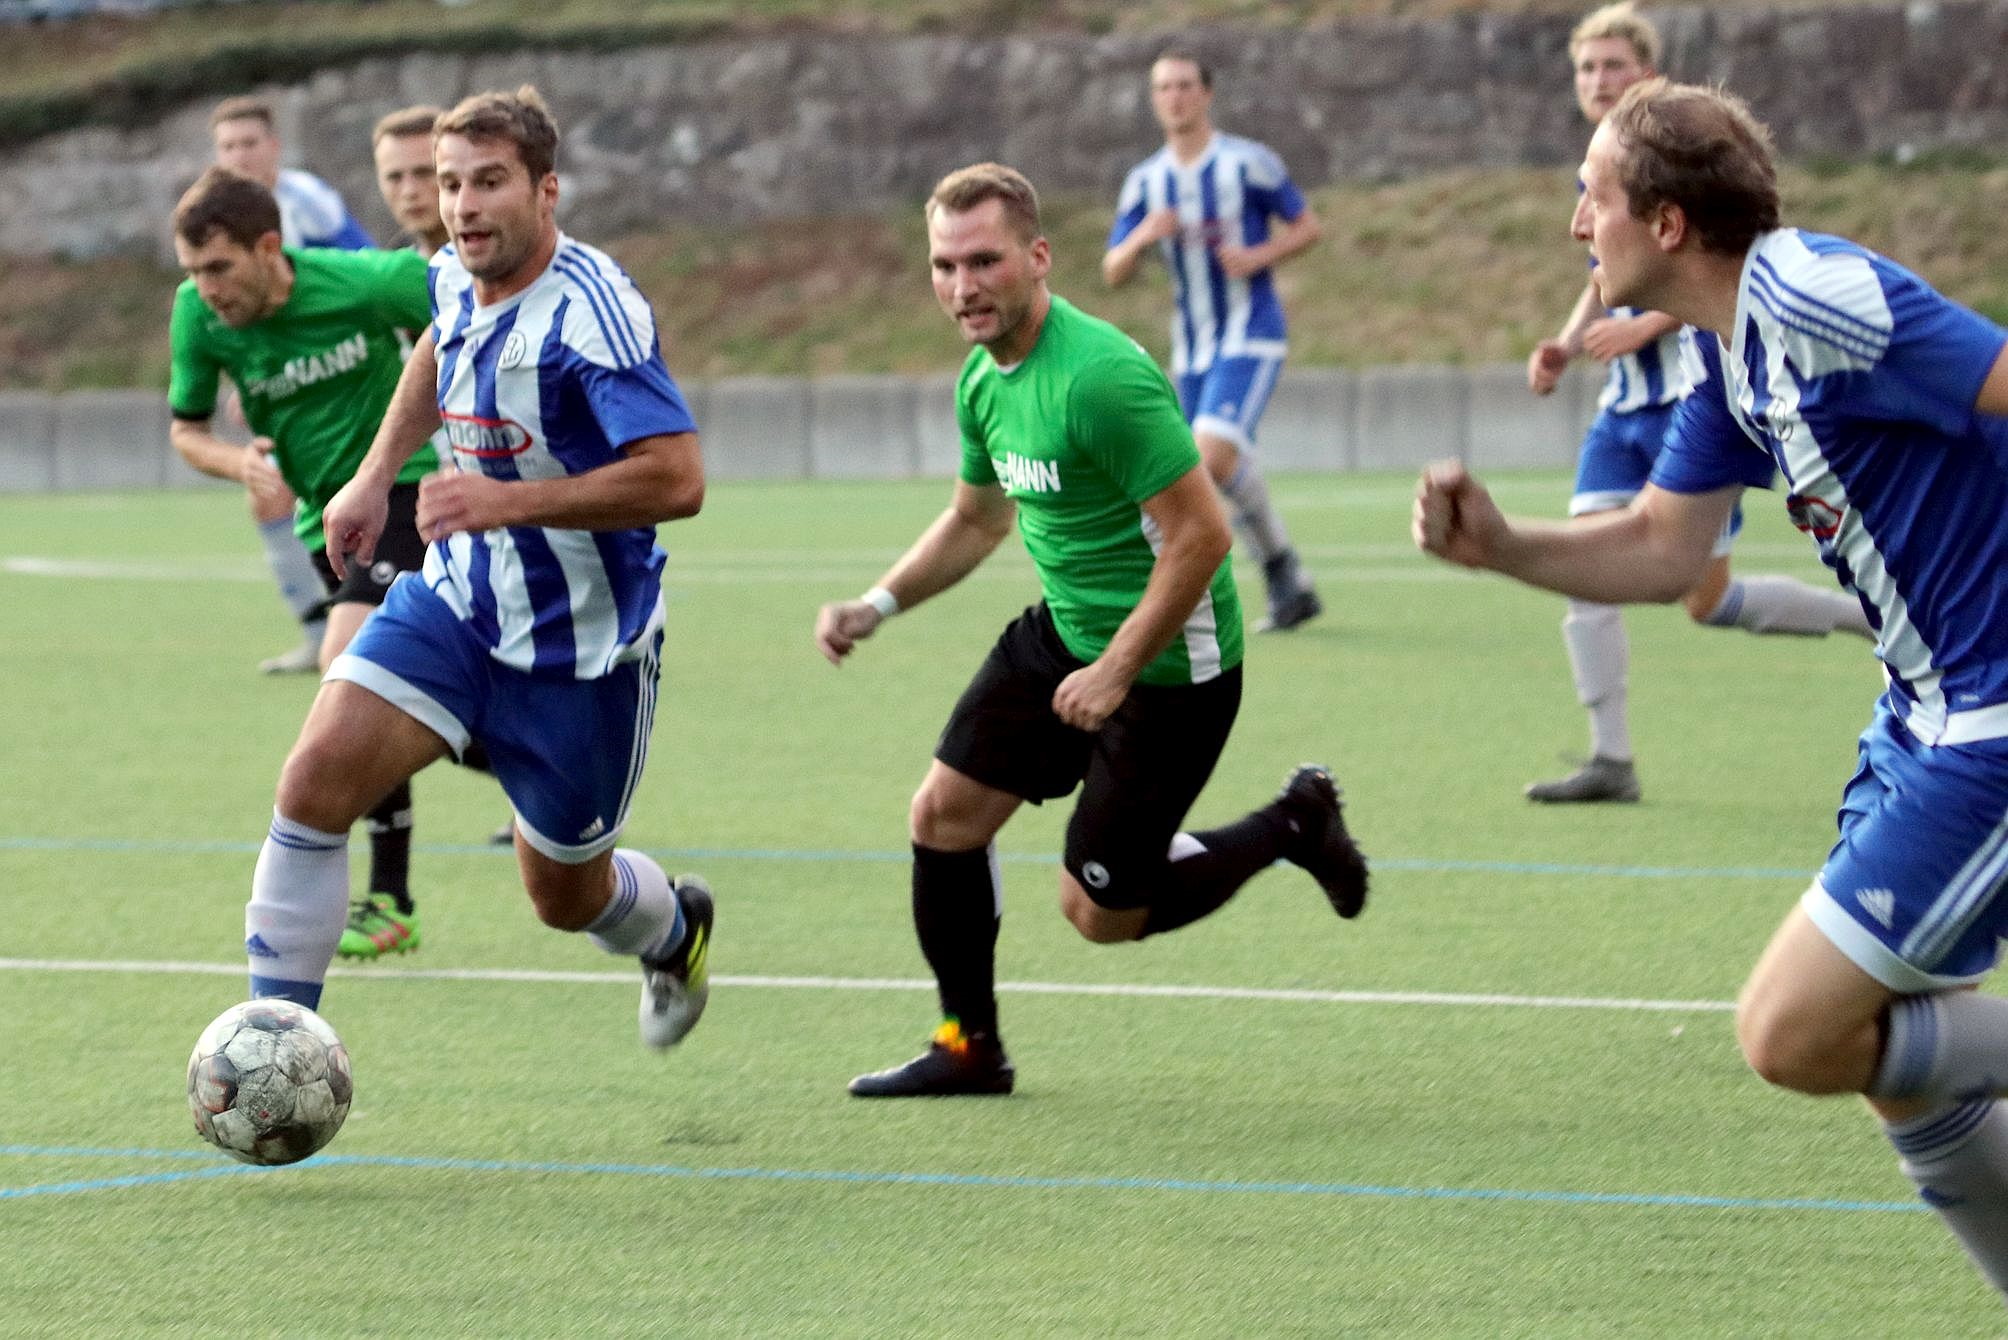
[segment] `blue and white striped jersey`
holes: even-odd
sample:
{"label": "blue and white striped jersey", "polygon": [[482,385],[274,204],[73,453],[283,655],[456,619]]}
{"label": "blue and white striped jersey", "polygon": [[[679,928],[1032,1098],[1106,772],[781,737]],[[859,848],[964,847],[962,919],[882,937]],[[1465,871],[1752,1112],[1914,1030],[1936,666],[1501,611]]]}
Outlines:
{"label": "blue and white striped jersey", "polygon": [[1228,278],[1215,256],[1215,247],[1224,240],[1251,247],[1269,239],[1271,218],[1293,221],[1304,212],[1306,202],[1277,155],[1264,144],[1217,132],[1194,163],[1181,164],[1167,146],[1132,170],[1124,183],[1108,245],[1120,244],[1149,214],[1165,207],[1178,211],[1181,230],[1157,245],[1172,278],[1176,306],[1172,326],[1172,374],[1204,372],[1220,357],[1281,357],[1287,352],[1284,312],[1268,269],[1242,279]]}
{"label": "blue and white striped jersey", "polygon": [[[1691,385],[1682,350],[1683,341],[1689,337],[1689,329],[1681,326],[1632,353],[1613,359],[1608,366],[1605,384],[1597,403],[1600,410],[1625,413],[1672,404],[1688,392]],[[1607,310],[1612,318],[1629,318],[1643,314],[1641,309],[1620,307]]]}
{"label": "blue and white striped jersey", "polygon": [[374,241],[349,212],[338,192],[326,182],[313,174],[293,169],[282,169],[274,193],[280,209],[282,240],[286,246],[360,250],[374,247]]}
{"label": "blue and white striped jersey", "polygon": [[[625,272],[606,254],[561,235],[553,263],[527,289],[489,307],[476,305],[472,279],[450,246],[433,256],[431,271],[440,411],[454,466],[504,480],[535,480],[579,474],[621,459],[621,447],[645,437],[695,431],[694,421],[663,363],[652,309]],[[610,531],[525,527],[454,535],[429,547],[422,577],[506,666],[549,677],[590,679],[646,653],[663,620],[659,575],[665,560],[651,528]]]}
{"label": "blue and white striped jersey", "polygon": [[2008,736],[2008,455],[2008,419],[1976,414],[1973,403],[2008,338],[2002,328],[1941,296],[1914,275],[1877,254],[1838,238],[1786,229],[1762,235],[1746,258],[1731,341],[1705,335],[1695,341],[1708,382],[1683,402],[1651,480],[1674,492],[1701,492],[1736,484],[1765,484],[1775,463],[1789,489],[1787,509],[1843,584],[1860,597],[1878,634],[1892,708],[1924,744],[1961,743]]}

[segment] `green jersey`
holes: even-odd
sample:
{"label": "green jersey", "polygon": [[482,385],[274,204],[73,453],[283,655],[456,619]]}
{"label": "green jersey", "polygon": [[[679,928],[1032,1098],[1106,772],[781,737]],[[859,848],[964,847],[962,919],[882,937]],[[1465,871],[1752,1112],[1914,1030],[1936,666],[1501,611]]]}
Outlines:
{"label": "green jersey", "polygon": [[[1000,484],[1016,504],[1018,524],[1060,636],[1072,654],[1086,662],[1098,658],[1142,598],[1156,559],[1157,533],[1140,506],[1200,464],[1200,457],[1167,378],[1141,347],[1119,330],[1054,296],[1033,351],[1019,364],[1004,369],[981,346],[971,352],[957,384],[957,410],[962,442],[961,479],[975,486]],[[1228,561],[1223,561],[1179,636],[1140,674],[1138,682],[1156,685],[1204,682],[1239,664],[1244,650],[1240,608]]]}
{"label": "green jersey", "polygon": [[[249,427],[275,442],[274,463],[299,500],[294,529],[310,550],[324,549],[321,509],[353,475],[371,443],[402,373],[400,330],[423,330],[432,319],[426,260],[415,253],[286,248],[295,275],[291,293],[280,310],[246,328],[232,329],[201,300],[191,279],[177,289],[171,322],[172,366],[169,401],[176,418],[204,421],[214,413],[220,374],[227,373],[238,388]],[[397,478],[412,483],[438,467],[435,453],[429,445],[416,452]]]}

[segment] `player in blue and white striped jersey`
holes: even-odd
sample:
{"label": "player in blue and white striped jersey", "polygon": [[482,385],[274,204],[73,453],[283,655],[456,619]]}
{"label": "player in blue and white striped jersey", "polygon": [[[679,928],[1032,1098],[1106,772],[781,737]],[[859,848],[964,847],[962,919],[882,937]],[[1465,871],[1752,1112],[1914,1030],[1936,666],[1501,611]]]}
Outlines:
{"label": "player in blue and white striped jersey", "polygon": [[1592,138],[1573,232],[1593,248],[1604,299],[1665,311],[1694,325],[1709,379],[1685,401],[1650,482],[1630,508],[1572,526],[1506,519],[1459,464],[1432,466],[1417,493],[1415,531],[1424,549],[1575,597],[1604,601],[1671,600],[1692,587],[1744,487],[1784,476],[1789,514],[1874,624],[1887,681],[1841,801],[1838,839],[1817,878],[1774,936],[1741,995],[1736,1029],[1747,1059],[1768,1081],[1803,1092],[1866,1094],[1909,1176],[1997,1289],[2008,1295],[2008,1112],[1995,1101],[2008,1085],[2008,999],[1965,990],[1995,967],[2008,926],[2008,529],[2008,331],[1937,294],[1914,275],[1853,243],[1781,227],[1768,135],[1741,103],[1719,91],[1653,80],[1630,91]]}
{"label": "player in blue and white striped jersey", "polygon": [[384,524],[388,479],[443,423],[454,465],[421,483],[416,522],[430,545],[422,575],[403,576],[330,671],[284,770],[246,921],[255,995],[286,995],[312,1006],[342,928],[347,883],[341,835],[372,799],[443,756],[478,742],[514,807],[518,866],[538,916],[557,929],[585,932],[606,951],[641,958],[641,1036],[657,1048],[680,1041],[704,1009],[712,898],[695,876],[671,881],[647,855],[615,846],[645,760],[654,711],[663,621],[655,524],[696,514],[705,488],[695,424],[664,366],[652,310],[624,272],[602,253],[562,235],[555,224],[557,130],[534,88],[469,97],[435,126],[436,181],[453,244],[432,257],[433,321],[412,351],[392,406],[361,468],[323,513],[331,553],[368,563]]}
{"label": "player in blue and white striped jersey", "polygon": [[[1680,323],[1660,313],[1624,306],[1605,307],[1591,279],[1558,336],[1538,343],[1527,365],[1530,389],[1541,396],[1553,392],[1569,362],[1579,354],[1594,357],[1608,369],[1596,416],[1581,445],[1570,516],[1585,516],[1627,506],[1646,483],[1682,397],[1692,384]],[[1640,794],[1628,725],[1628,639],[1617,606],[1574,599],[1568,606],[1561,627],[1577,693],[1589,716],[1590,758],[1571,775],[1526,786],[1527,797],[1539,802],[1636,801]],[[1742,517],[1733,514],[1704,576],[1681,600],[1691,618],[1705,626],[1740,627],[1752,632],[1823,636],[1837,629],[1873,636],[1857,602],[1782,574],[1732,579],[1729,554]],[[1573,30],[1569,45],[1577,104],[1586,120],[1597,125],[1630,86],[1654,74],[1661,43],[1656,27],[1624,0],[1589,13]]]}
{"label": "player in blue and white striped jersey", "polygon": [[1217,132],[1211,123],[1212,79],[1210,69],[1190,52],[1168,51],[1155,60],[1149,77],[1153,110],[1166,135],[1165,147],[1130,172],[1123,187],[1101,270],[1112,287],[1127,283],[1145,252],[1154,248],[1170,273],[1176,301],[1172,329],[1172,378],[1209,474],[1227,499],[1244,544],[1264,569],[1269,612],[1256,631],[1284,631],[1316,617],[1323,609],[1272,502],[1253,455],[1256,429],[1287,354],[1286,323],[1271,270],[1318,241],[1321,226],[1277,155],[1264,144]]}

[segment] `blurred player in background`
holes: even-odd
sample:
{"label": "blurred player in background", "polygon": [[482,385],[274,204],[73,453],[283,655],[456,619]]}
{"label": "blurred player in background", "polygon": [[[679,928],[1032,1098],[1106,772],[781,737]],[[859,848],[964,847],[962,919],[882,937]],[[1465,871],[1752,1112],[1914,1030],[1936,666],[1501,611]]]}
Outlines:
{"label": "blurred player in background", "polygon": [[1706,378],[1683,403],[1650,480],[1629,507],[1570,524],[1508,519],[1458,463],[1426,470],[1415,506],[1415,537],[1427,551],[1584,600],[1677,600],[1700,580],[1743,488],[1785,477],[1787,511],[1843,585],[1868,608],[1888,680],[1840,802],[1840,842],[1761,957],[1738,1003],[1737,1034],[1748,1061],[1768,1081],[1809,1094],[1864,1093],[1909,1176],[1996,1288],[2008,1294],[2008,1116],[1995,1101],[2008,1083],[2008,1000],[1970,990],[1996,965],[2008,920],[2008,511],[2008,334],[1880,256],[1841,239],[1782,227],[1769,135],[1740,102],[1719,91],[1652,80],[1634,86],[1605,118],[1589,145],[1572,233],[1591,247],[1602,302],[1664,312],[1693,326]]}
{"label": "blurred player in background", "polygon": [[[418,569],[425,553],[414,520],[418,479],[437,465],[429,448],[406,462],[394,491],[394,517],[373,563],[351,569],[339,579],[326,551],[322,508],[360,464],[398,382],[404,330],[423,328],[431,316],[424,259],[412,253],[288,248],[280,242],[278,203],[264,185],[225,169],[211,167],[183,197],[174,213],[175,250],[189,277],[177,290],[172,319],[171,443],[191,466],[215,477],[242,480],[253,497],[280,492],[297,503],[297,536],[309,556],[320,610],[326,610],[323,666],[343,650],[399,572]],[[362,957],[417,947],[420,929],[408,882],[413,808],[408,785],[375,797],[365,816],[372,845],[368,894],[356,902],[354,916],[369,922],[350,952]],[[256,436],[247,447],[222,441],[211,430],[221,375],[240,387],[244,415]]]}
{"label": "blurred player in background", "polygon": [[[1682,324],[1659,312],[1603,305],[1594,280],[1586,284],[1562,331],[1537,345],[1528,363],[1529,386],[1537,395],[1551,394],[1570,361],[1584,353],[1608,366],[1599,411],[1581,446],[1570,516],[1587,516],[1627,506],[1645,485],[1691,377],[1682,355]],[[1617,605],[1571,599],[1561,627],[1578,696],[1590,715],[1590,757],[1573,774],[1527,786],[1526,796],[1540,802],[1636,801],[1641,796],[1627,721],[1628,640]],[[1729,554],[1742,518],[1734,514],[1699,582],[1681,598],[1687,612],[1697,623],[1767,633],[1823,636],[1838,629],[1872,639],[1865,613],[1853,598],[1777,574],[1731,579]],[[1657,29],[1627,2],[1601,7],[1580,22],[1569,40],[1576,96],[1584,118],[1596,126],[1630,86],[1654,74],[1661,45]]]}
{"label": "blurred player in background", "polygon": [[1341,916],[1356,916],[1366,898],[1367,866],[1344,829],[1337,790],[1324,768],[1298,768],[1276,801],[1224,827],[1194,834],[1179,829],[1223,749],[1240,704],[1242,639],[1227,523],[1166,377],[1132,339],[1048,292],[1050,254],[1032,185],[1008,167],[981,163],[945,177],[926,205],[934,294],[972,349],[957,386],[963,462],[950,506],[865,596],[824,606],[816,623],[818,649],[836,665],[888,618],[954,586],[994,550],[1017,520],[1045,597],[1008,626],[956,706],[911,809],[913,914],[922,950],[937,979],[945,1019],[926,1052],[905,1065],[854,1079],[849,1091],[863,1097],[1010,1093],[1015,1077],[998,1032],[993,968],[1002,892],[993,839],[1019,806],[1083,791],[1068,826],[1060,888],[1062,912],[1085,939],[1104,944],[1172,931],[1216,911],[1250,878],[1281,858],[1311,871]]}
{"label": "blurred player in background", "polygon": [[[302,170],[281,168],[282,147],[272,104],[258,97],[235,97],[218,104],[209,116],[215,164],[262,184],[279,202],[282,244],[293,248],[320,247],[353,250],[372,247],[372,240],[351,215],[337,192],[322,179]],[[292,532],[294,501],[272,478],[265,489],[251,491],[249,499],[265,556],[285,604],[303,624],[303,641],[297,648],[265,660],[259,667],[264,673],[302,673],[319,669],[325,627],[317,613],[323,594],[309,554]],[[222,418],[233,423],[240,412],[233,399],[224,404]]]}
{"label": "blurred player in background", "polygon": [[452,242],[431,261],[432,317],[406,366],[390,411],[360,468],[325,511],[338,568],[369,566],[384,539],[397,478],[443,424],[453,448],[453,466],[421,483],[415,519],[428,546],[422,575],[401,580],[328,674],[283,772],[245,917],[252,992],[315,1005],[343,928],[346,827],[384,794],[436,760],[480,744],[515,809],[518,870],[539,919],[641,962],[640,1036],[654,1048],[675,1044],[696,1024],[707,1000],[712,897],[701,879],[670,879],[649,856],[616,845],[645,762],[654,712],[664,613],[655,525],[698,512],[705,488],[696,427],[662,360],[653,311],[624,271],[602,253],[563,235],[556,226],[558,130],[535,89],[470,96],[437,122],[434,147],[440,205]]}
{"label": "blurred player in background", "polygon": [[382,199],[410,247],[428,259],[448,243],[449,235],[440,210],[433,153],[433,130],[442,109],[428,105],[417,105],[389,113],[378,121],[372,132],[372,154],[376,179]]}
{"label": "blurred player in background", "polygon": [[1152,108],[1167,139],[1162,149],[1130,172],[1121,193],[1101,272],[1112,287],[1127,283],[1145,252],[1155,247],[1171,276],[1175,301],[1172,331],[1172,377],[1208,473],[1227,499],[1236,527],[1265,576],[1268,612],[1256,631],[1288,631],[1323,611],[1270,496],[1254,454],[1256,429],[1287,354],[1285,319],[1272,270],[1319,239],[1321,226],[1276,154],[1262,143],[1217,132],[1211,122],[1212,74],[1195,55],[1174,50],[1160,56],[1149,71]]}

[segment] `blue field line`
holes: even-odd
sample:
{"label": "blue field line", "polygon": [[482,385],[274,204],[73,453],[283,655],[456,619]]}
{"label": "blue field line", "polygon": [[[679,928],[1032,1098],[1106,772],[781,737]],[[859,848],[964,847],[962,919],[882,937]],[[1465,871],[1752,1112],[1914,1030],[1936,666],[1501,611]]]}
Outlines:
{"label": "blue field line", "polygon": [[[368,1155],[320,1154],[299,1166],[384,1168],[473,1173],[511,1173],[808,1183],[874,1186],[919,1186],[976,1189],[1129,1191],[1214,1195],[1265,1195],[1535,1204],[1541,1205],[1846,1213],[1917,1213],[1926,1208],[1914,1202],[1481,1188],[1413,1187],[1321,1182],[1208,1180],[1112,1176],[1055,1176],[753,1168],[704,1168],[675,1165]],[[237,1172],[271,1171],[231,1163],[188,1172],[165,1173],[0,1190],[0,1198],[39,1194],[59,1194],[178,1181]],[[0,1145],[0,1157],[129,1158],[207,1159],[215,1156],[198,1151],[111,1149]]]}
{"label": "blue field line", "polygon": [[59,1196],[208,1179],[236,1174],[266,1171],[251,1165],[232,1163],[182,1171],[130,1175],[117,1177],[12,1187],[0,1187],[0,1200],[17,1199],[36,1196]]}
{"label": "blue field line", "polygon": [[[1736,880],[1809,879],[1814,872],[1793,868],[1620,865],[1551,862],[1374,857],[1373,868],[1382,871],[1520,874],[1639,879],[1732,879]],[[85,838],[49,838],[25,836],[0,836],[0,851],[81,852],[166,855],[257,854],[261,843],[252,841]],[[895,851],[685,847],[641,849],[653,857],[681,861],[749,861],[753,862],[910,864],[911,850]],[[511,850],[489,844],[414,843],[414,849],[422,854],[514,856]],[[1006,864],[1053,866],[1059,862],[1054,854],[1000,853],[999,859]]]}

